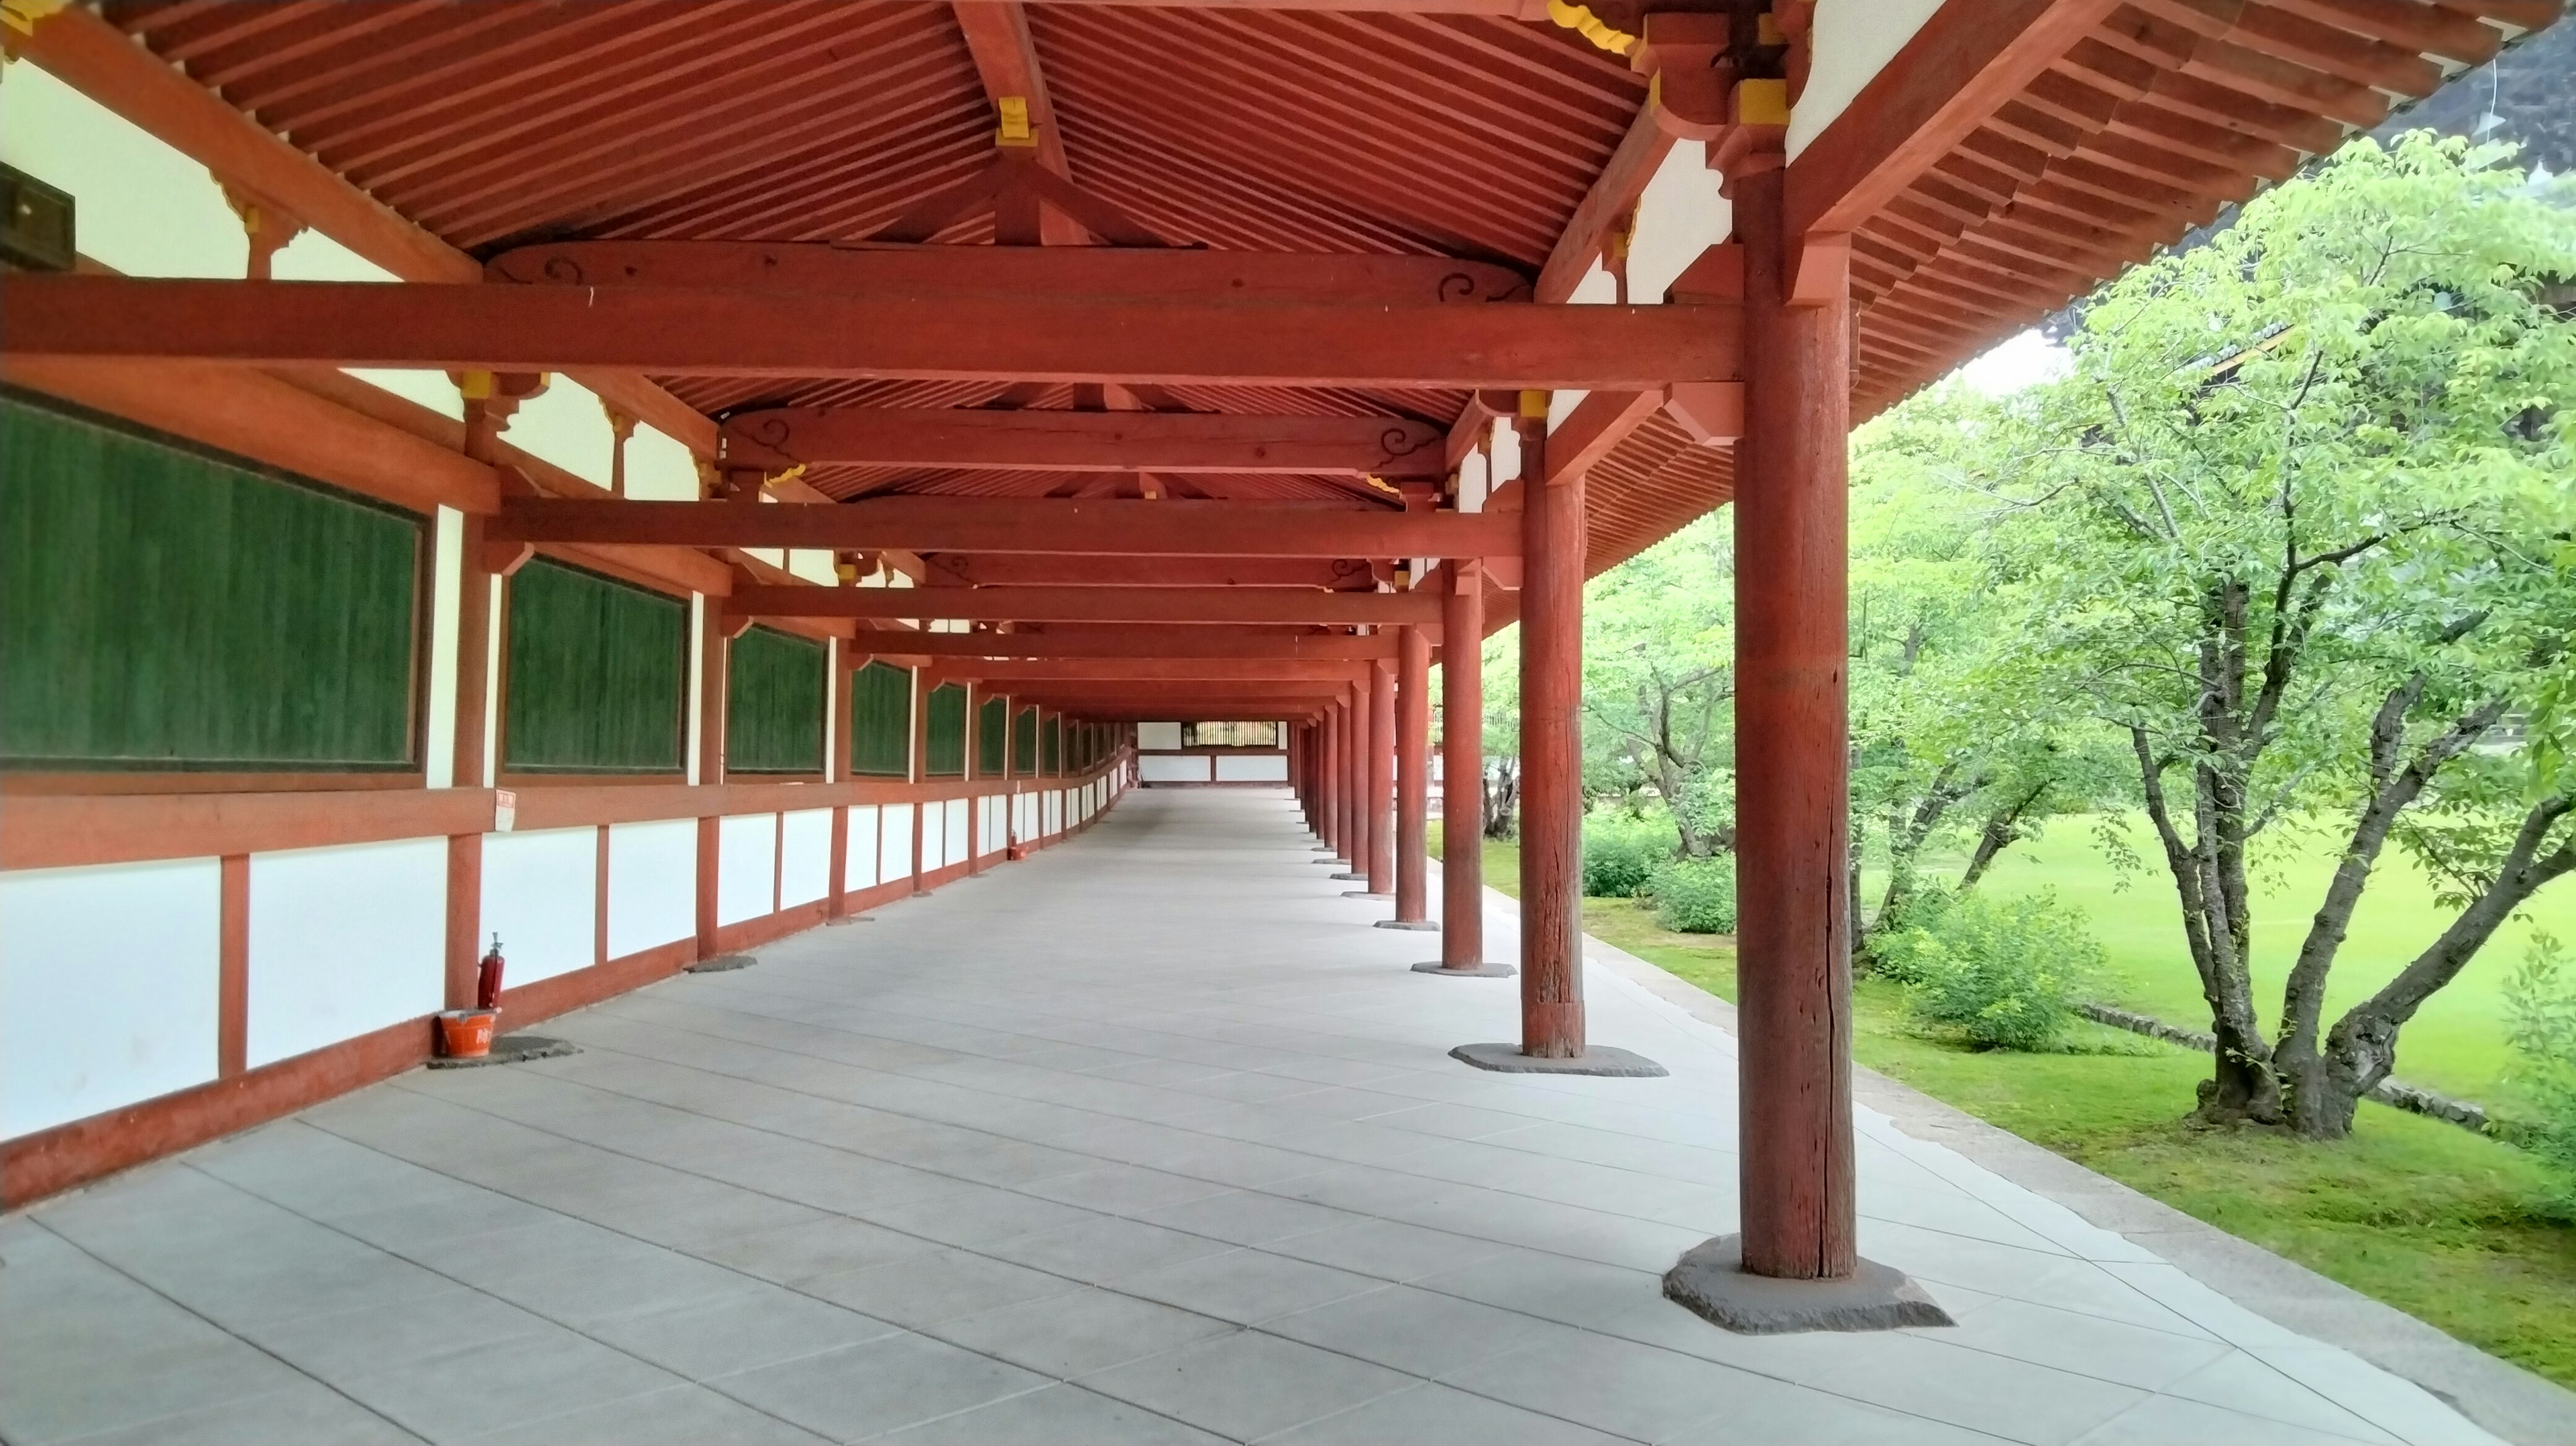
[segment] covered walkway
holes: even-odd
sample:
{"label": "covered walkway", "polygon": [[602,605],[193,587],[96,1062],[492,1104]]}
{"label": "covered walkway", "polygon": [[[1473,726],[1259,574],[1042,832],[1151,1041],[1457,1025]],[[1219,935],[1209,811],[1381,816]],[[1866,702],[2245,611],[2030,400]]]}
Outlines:
{"label": "covered walkway", "polygon": [[1466,1442],[2437,1442],[2489,1440],[2425,1392],[2239,1308],[2151,1253],[1863,1110],[1856,1140],[1861,1249],[1921,1281],[1959,1321],[1955,1329],[1746,1338],[1662,1300],[1657,1276],[1695,1242],[1736,1228],[1734,1041],[1595,961],[1587,970],[1592,1038],[1652,1055],[1667,1079],[1502,1075],[1464,1068],[1446,1050],[1519,1031],[1514,983],[1413,974],[1434,939],[1368,927],[1383,912],[1329,879],[1283,791],[1132,792],[1090,832],[1015,868],[767,946],[755,969],[673,978],[547,1025],[581,1047],[569,1058],[400,1077],[0,1221],[0,1437],[19,1445],[70,1440],[705,1442]]}

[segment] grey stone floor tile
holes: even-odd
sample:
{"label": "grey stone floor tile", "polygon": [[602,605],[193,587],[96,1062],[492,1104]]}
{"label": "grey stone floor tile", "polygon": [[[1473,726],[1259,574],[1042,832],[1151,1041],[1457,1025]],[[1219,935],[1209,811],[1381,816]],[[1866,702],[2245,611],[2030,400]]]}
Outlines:
{"label": "grey stone floor tile", "polygon": [[1227,1242],[1135,1220],[1109,1217],[979,1246],[979,1253],[1094,1284],[1227,1252],[1235,1248]]}
{"label": "grey stone floor tile", "polygon": [[1230,1185],[1136,1166],[1114,1164],[1097,1165],[1093,1169],[1046,1178],[1026,1186],[1028,1193],[1095,1211],[1131,1216],[1228,1192]]}
{"label": "grey stone floor tile", "polygon": [[1356,1223],[1269,1242],[1264,1247],[1272,1252],[1394,1281],[1412,1281],[1507,1253],[1513,1246],[1397,1221],[1352,1216]]}
{"label": "grey stone floor tile", "polygon": [[2303,1383],[2287,1377],[2261,1359],[2243,1351],[2235,1351],[2163,1388],[2162,1394],[2269,1421],[2327,1434],[2392,1446],[2401,1438],[2372,1424]]}
{"label": "grey stone floor tile", "polygon": [[1240,1329],[1232,1323],[1102,1289],[1086,1286],[1072,1293],[936,1322],[922,1328],[927,1334],[1050,1376],[1072,1378]]}
{"label": "grey stone floor tile", "polygon": [[417,1294],[397,1308],[368,1308],[270,1321],[244,1332],[251,1341],[294,1367],[324,1380],[339,1380],[383,1369],[389,1364],[447,1354],[467,1345],[549,1335],[561,1330],[557,1324],[488,1293],[462,1286],[447,1286]]}
{"label": "grey stone floor tile", "polygon": [[676,1376],[573,1332],[559,1329],[547,1333],[465,1345],[460,1349],[333,1382],[335,1386],[364,1405],[423,1436],[439,1441],[512,1426],[681,1384]]}
{"label": "grey stone floor tile", "polygon": [[1939,1340],[2016,1360],[2029,1361],[2149,1390],[2157,1391],[2231,1353],[2233,1348],[2207,1338],[2175,1334],[2007,1299],[1997,1299],[1971,1312],[1956,1326],[1933,1331]]}
{"label": "grey stone floor tile", "polygon": [[532,1312],[584,1331],[611,1319],[696,1304],[749,1297],[771,1288],[753,1277],[675,1252],[663,1251],[651,1257],[625,1262],[608,1271],[581,1267],[510,1278],[483,1288]]}
{"label": "grey stone floor tile", "polygon": [[587,1327],[593,1337],[682,1377],[702,1381],[894,1335],[898,1327],[832,1304],[777,1287],[762,1286],[745,1293],[611,1318]]}
{"label": "grey stone floor tile", "polygon": [[319,1383],[303,1379],[280,1389],[70,1439],[80,1446],[300,1446],[409,1446],[424,1439]]}
{"label": "grey stone floor tile", "polygon": [[1436,1384],[1424,1384],[1263,1440],[1265,1446],[1466,1446],[1609,1446],[1621,1440],[1592,1429]]}
{"label": "grey stone floor tile", "polygon": [[1584,1334],[1571,1341],[1547,1343],[1495,1358],[1450,1376],[1448,1385],[1614,1434],[1645,1441],[1664,1441],[1773,1383],[1726,1366],[1643,1345]]}
{"label": "grey stone floor tile", "polygon": [[1365,1223],[1366,1217],[1266,1192],[1243,1190],[1144,1212],[1139,1218],[1149,1222],[1240,1245],[1271,1245],[1284,1240]]}
{"label": "grey stone floor tile", "polygon": [[1656,1274],[1515,1248],[1466,1266],[1425,1276],[1413,1282],[1420,1287],[1587,1329],[1662,1300],[1660,1279]]}
{"label": "grey stone floor tile", "polygon": [[2169,1396],[2155,1396],[2141,1402],[2077,1439],[2077,1446],[2163,1446],[2191,1442],[2260,1442],[2267,1446],[2347,1446],[2354,1438],[2323,1433],[2229,1411],[2220,1407]]}
{"label": "grey stone floor tile", "polygon": [[702,1386],[684,1385],[570,1411],[462,1439],[466,1446],[823,1446],[827,1439]]}
{"label": "grey stone floor tile", "polygon": [[1350,1409],[1415,1384],[1413,1377],[1256,1331],[1244,1331],[1107,1370],[1084,1379],[1085,1386],[1235,1440],[1252,1440]]}
{"label": "grey stone floor tile", "polygon": [[1080,1282],[960,1250],[944,1249],[868,1269],[801,1281],[801,1290],[879,1319],[913,1328],[948,1319],[1070,1293],[1080,1288]]}
{"label": "grey stone floor tile", "polygon": [[844,1273],[896,1261],[939,1248],[937,1243],[864,1221],[832,1216],[707,1244],[695,1252],[699,1257],[763,1280],[783,1283],[815,1276]]}
{"label": "grey stone floor tile", "polygon": [[1265,1322],[1261,1329],[1430,1379],[1445,1379],[1504,1356],[1549,1343],[1565,1346],[1584,1335],[1574,1328],[1470,1301],[1403,1286],[1392,1286]]}
{"label": "grey stone floor tile", "polygon": [[1154,1413],[1069,1384],[1061,1383],[874,1439],[892,1446],[1214,1446],[1223,1439]]}
{"label": "grey stone floor tile", "polygon": [[1045,1386],[1045,1377],[909,1332],[727,1377],[714,1384],[722,1393],[836,1441],[852,1441],[891,1432]]}
{"label": "grey stone floor tile", "polygon": [[298,1373],[242,1341],[212,1331],[186,1343],[118,1353],[83,1363],[59,1363],[40,1370],[0,1361],[0,1438],[15,1443],[53,1442],[104,1429],[124,1428],[294,1388],[304,1379]]}
{"label": "grey stone floor tile", "polygon": [[866,1209],[862,1218],[899,1232],[955,1246],[968,1247],[1105,1218],[1101,1213],[1026,1194],[962,1181],[949,1191],[925,1199]]}
{"label": "grey stone floor tile", "polygon": [[[1669,1446],[1773,1446],[1785,1442],[1829,1442],[1836,1446],[1994,1446],[1999,1437],[1798,1386],[1756,1378],[1714,1415],[1666,1439]],[[2255,1438],[2241,1438],[2250,1446]]]}
{"label": "grey stone floor tile", "polygon": [[1247,1248],[1121,1278],[1116,1283],[1119,1290],[1226,1320],[1250,1324],[1385,1286],[1382,1280]]}

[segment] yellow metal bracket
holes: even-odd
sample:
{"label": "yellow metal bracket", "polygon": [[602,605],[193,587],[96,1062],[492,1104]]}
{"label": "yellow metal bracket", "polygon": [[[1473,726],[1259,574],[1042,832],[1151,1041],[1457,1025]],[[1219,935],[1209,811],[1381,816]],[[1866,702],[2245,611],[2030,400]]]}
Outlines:
{"label": "yellow metal bracket", "polygon": [[1587,6],[1571,3],[1567,0],[1548,0],[1547,13],[1550,20],[1559,27],[1574,30],[1598,48],[1613,54],[1625,56],[1637,44],[1637,37],[1616,29],[1592,14]]}
{"label": "yellow metal bracket", "polygon": [[995,138],[996,145],[1008,147],[1034,147],[1037,142],[1029,115],[1029,104],[1026,96],[998,96],[996,104],[999,122]]}

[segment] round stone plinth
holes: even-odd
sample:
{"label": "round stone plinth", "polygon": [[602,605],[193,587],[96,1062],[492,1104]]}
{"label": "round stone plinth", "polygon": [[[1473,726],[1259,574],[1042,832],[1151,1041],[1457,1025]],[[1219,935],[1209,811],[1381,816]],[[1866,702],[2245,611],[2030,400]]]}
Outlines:
{"label": "round stone plinth", "polygon": [[1862,1259],[1853,1275],[1837,1280],[1785,1279],[1750,1274],[1742,1269],[1741,1235],[1717,1236],[1686,1252],[1662,1279],[1665,1296],[1715,1324],[1742,1334],[1768,1334],[1813,1331],[1858,1331],[1954,1325],[1954,1321],[1917,1283],[1889,1267]]}
{"label": "round stone plinth", "polygon": [[1438,923],[1430,921],[1380,920],[1375,923],[1374,927],[1385,929],[1415,931],[1436,931],[1441,927]]}
{"label": "round stone plinth", "polygon": [[[1363,890],[1345,890],[1342,896],[1348,898],[1389,901],[1395,897],[1392,893],[1371,892]],[[1364,879],[1365,875],[1350,876]]]}
{"label": "round stone plinth", "polygon": [[1456,968],[1445,967],[1438,959],[1412,965],[1413,972],[1452,977],[1497,978],[1513,977],[1517,971],[1512,964],[1488,961]]}
{"label": "round stone plinth", "polygon": [[1348,862],[1337,855],[1333,855],[1315,859],[1310,862],[1341,869],[1348,869]]}
{"label": "round stone plinth", "polygon": [[1365,881],[1369,877],[1365,872],[1346,870],[1330,876],[1336,881]]}
{"label": "round stone plinth", "polygon": [[1508,1043],[1459,1045],[1450,1052],[1451,1056],[1474,1067],[1496,1072],[1624,1077],[1663,1077],[1669,1073],[1663,1066],[1630,1051],[1607,1046],[1590,1046],[1584,1055],[1573,1058],[1542,1058],[1523,1054],[1518,1044]]}
{"label": "round stone plinth", "polygon": [[1333,845],[1317,844],[1310,851],[1322,854],[1337,855],[1337,850]]}
{"label": "round stone plinth", "polygon": [[562,1039],[532,1034],[514,1034],[494,1039],[487,1054],[473,1057],[436,1056],[427,1061],[429,1067],[435,1069],[460,1069],[512,1063],[534,1059],[571,1055],[580,1052],[577,1047]]}
{"label": "round stone plinth", "polygon": [[756,955],[748,953],[732,953],[717,956],[683,966],[683,971],[694,974],[732,971],[752,966],[758,962]]}

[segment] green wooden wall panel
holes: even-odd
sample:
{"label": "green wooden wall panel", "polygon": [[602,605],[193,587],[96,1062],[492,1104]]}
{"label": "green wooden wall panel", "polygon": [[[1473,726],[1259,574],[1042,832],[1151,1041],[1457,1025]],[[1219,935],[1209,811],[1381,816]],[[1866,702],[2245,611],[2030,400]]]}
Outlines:
{"label": "green wooden wall panel", "polygon": [[1014,718],[1012,733],[1013,772],[1021,776],[1033,775],[1036,770],[1037,748],[1037,710],[1033,707],[1019,711]]}
{"label": "green wooden wall panel", "polygon": [[49,769],[390,770],[415,766],[415,691],[423,526],[419,518],[68,412],[0,396],[0,765]]}
{"label": "green wooden wall panel", "polygon": [[1007,701],[999,696],[986,699],[978,708],[976,748],[978,758],[977,771],[979,777],[998,777],[1003,774],[1007,747]]}
{"label": "green wooden wall panel", "polygon": [[962,777],[965,771],[967,694],[963,685],[951,683],[932,690],[926,700],[925,775],[933,777]]}
{"label": "green wooden wall panel", "polygon": [[729,644],[726,769],[736,772],[819,773],[822,766],[829,662],[826,644],[757,625]]}
{"label": "green wooden wall panel", "polygon": [[1061,715],[1050,715],[1045,720],[1041,737],[1041,767],[1044,774],[1053,775],[1060,773],[1062,756],[1061,741],[1063,728]]}
{"label": "green wooden wall panel", "polygon": [[509,581],[507,654],[502,756],[505,769],[530,772],[674,774],[683,772],[689,607],[686,602],[560,564],[533,559]]}
{"label": "green wooden wall panel", "polygon": [[881,662],[872,662],[854,673],[851,694],[851,771],[854,776],[909,778],[912,740],[911,698],[913,683],[912,671]]}

